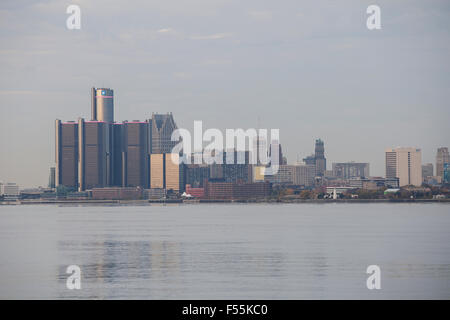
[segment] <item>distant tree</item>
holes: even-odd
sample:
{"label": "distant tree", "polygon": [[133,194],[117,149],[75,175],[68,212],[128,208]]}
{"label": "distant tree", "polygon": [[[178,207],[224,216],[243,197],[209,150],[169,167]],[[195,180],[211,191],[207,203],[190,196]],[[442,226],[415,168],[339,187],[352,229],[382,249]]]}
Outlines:
{"label": "distant tree", "polygon": [[67,186],[62,185],[58,185],[56,189],[56,192],[57,196],[67,196],[68,191],[69,193],[69,188],[65,187]]}
{"label": "distant tree", "polygon": [[300,199],[311,199],[312,195],[312,192],[308,190],[302,190],[300,193]]}

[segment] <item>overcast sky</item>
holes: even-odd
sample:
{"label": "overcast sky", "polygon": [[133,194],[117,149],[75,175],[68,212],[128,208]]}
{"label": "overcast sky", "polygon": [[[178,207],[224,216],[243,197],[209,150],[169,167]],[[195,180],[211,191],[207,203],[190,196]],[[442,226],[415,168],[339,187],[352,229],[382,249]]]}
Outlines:
{"label": "overcast sky", "polygon": [[[446,1],[323,1],[201,0],[171,1],[167,0],[123,1],[102,0],[88,1],[41,1],[1,0],[0,9],[0,182],[16,182],[25,187],[47,185],[49,168],[54,165],[54,119],[75,120],[79,117],[90,117],[90,86],[114,88],[116,120],[148,119],[152,112],[173,112],[177,126],[192,129],[194,120],[202,120],[204,128],[253,128],[259,123],[265,128],[279,128],[283,150],[291,163],[312,153],[316,137],[323,139],[329,169],[332,162],[351,161],[370,162],[372,175],[384,175],[384,148],[399,146],[421,147],[423,162],[435,162],[436,148],[449,145],[450,93],[450,3]],[[366,27],[366,9],[371,3],[381,6],[381,30],[369,31]],[[66,9],[72,3],[81,7],[81,30],[68,30]]]}

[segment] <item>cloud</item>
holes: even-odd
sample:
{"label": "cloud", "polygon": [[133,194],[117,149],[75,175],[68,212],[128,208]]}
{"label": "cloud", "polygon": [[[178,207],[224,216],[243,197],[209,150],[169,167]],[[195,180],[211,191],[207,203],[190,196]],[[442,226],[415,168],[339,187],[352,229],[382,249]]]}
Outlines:
{"label": "cloud", "polygon": [[216,33],[218,34],[206,35],[199,35],[191,36],[190,39],[195,40],[210,40],[221,39],[229,37],[233,36],[232,35],[231,33]]}
{"label": "cloud", "polygon": [[173,32],[173,29],[169,28],[164,28],[160,29],[156,32],[161,33],[168,33]]}

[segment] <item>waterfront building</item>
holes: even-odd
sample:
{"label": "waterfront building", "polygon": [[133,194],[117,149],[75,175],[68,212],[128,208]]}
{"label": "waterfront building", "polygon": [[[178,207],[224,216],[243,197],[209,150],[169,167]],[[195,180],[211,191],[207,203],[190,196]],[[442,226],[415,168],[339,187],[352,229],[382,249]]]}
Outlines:
{"label": "waterfront building", "polygon": [[184,177],[184,165],[179,163],[179,155],[171,153],[167,153],[163,154],[150,154],[150,189],[164,189],[167,191],[171,190],[176,193],[184,191],[185,180]]}
{"label": "waterfront building", "polygon": [[164,199],[166,198],[166,190],[162,188],[154,188],[152,189],[146,189],[143,191],[143,195],[144,199],[151,199],[155,200]]}
{"label": "waterfront building", "polygon": [[171,138],[172,133],[177,129],[172,113],[164,114],[159,114],[153,113],[151,119],[149,119],[149,126],[150,140],[151,144],[150,153],[160,154],[165,153],[172,153],[172,150],[179,141],[172,141]]}
{"label": "waterfront building", "polygon": [[277,173],[273,175],[266,171],[267,174],[264,177],[264,181],[269,182],[273,184],[280,185],[299,185],[308,187],[314,185],[315,166],[311,165],[301,164],[295,165],[280,165]]}
{"label": "waterfront building", "polygon": [[321,139],[317,139],[315,143],[315,159],[316,175],[321,176],[323,176],[324,172],[325,172],[327,167],[326,164],[325,152],[324,147],[324,143]]}
{"label": "waterfront building", "polygon": [[125,163],[126,151],[124,148],[125,143],[124,142],[124,123],[114,123],[110,125],[111,133],[111,140],[110,144],[111,148],[110,152],[111,156],[110,157],[111,177],[110,181],[112,186],[124,186],[125,184],[124,178],[126,177],[126,170]]}
{"label": "waterfront building", "polygon": [[347,180],[345,180],[347,185],[352,188],[372,189],[377,188],[381,188],[385,187],[390,188],[398,188],[399,186],[399,179],[397,178],[370,177],[366,178],[362,177],[354,177],[356,178],[351,178]]}
{"label": "waterfront building", "polygon": [[399,178],[400,187],[410,185],[420,186],[422,182],[421,150],[416,148],[412,148],[398,147],[400,148],[386,149],[385,153],[386,161],[386,178]]}
{"label": "waterfront building", "polygon": [[86,121],[83,119],[79,119],[78,124],[78,129],[79,149],[78,153],[79,157],[79,166],[78,170],[79,176],[79,191],[95,188],[101,188],[110,185],[111,176],[110,157],[110,142],[109,129],[110,124],[102,121]]}
{"label": "waterfront building", "polygon": [[[204,198],[212,200],[238,200],[259,199],[268,197],[271,193],[272,189],[272,185],[268,182],[246,183],[235,183],[227,182],[209,181],[205,182],[204,193]],[[186,189],[191,191],[191,189]]]}
{"label": "waterfront building", "polygon": [[332,168],[333,176],[337,178],[347,179],[351,178],[360,177],[370,177],[369,163],[343,162],[345,163],[333,163]]}
{"label": "waterfront building", "polygon": [[186,184],[186,194],[193,196],[195,198],[200,198],[200,199],[205,197],[205,188],[201,187],[193,187],[189,184]]}
{"label": "waterfront building", "polygon": [[77,190],[79,185],[78,180],[78,152],[79,148],[78,129],[78,123],[74,121],[62,122],[60,120],[56,120],[55,158],[56,166],[55,172],[56,176],[56,186],[62,185],[70,189]]}
{"label": "waterfront building", "polygon": [[20,193],[19,186],[15,183],[7,183],[3,184],[0,184],[0,196],[5,200],[13,201],[18,199],[20,195]]}
{"label": "waterfront building", "polygon": [[150,188],[155,189],[163,189],[165,188],[164,181],[164,154],[151,154],[150,157]]}
{"label": "waterfront building", "polygon": [[441,147],[437,149],[436,160],[436,175],[439,176],[444,180],[444,167],[446,163],[450,163],[450,158],[449,154],[448,147]]}
{"label": "waterfront building", "polygon": [[114,93],[112,89],[108,88],[97,88],[93,87],[91,90],[91,114],[92,112],[91,119],[93,121],[100,121],[110,123],[114,123]]}
{"label": "waterfront building", "polygon": [[423,181],[426,181],[428,178],[433,176],[433,172],[434,172],[433,168],[433,164],[432,163],[429,163],[422,165],[422,175]]}
{"label": "waterfront building", "polygon": [[49,176],[48,188],[54,189],[56,186],[56,171],[55,167],[51,167],[50,169]]}
{"label": "waterfront building", "polygon": [[206,164],[189,164],[185,166],[185,174],[186,184],[188,184],[193,188],[203,187],[203,182],[210,179],[210,167]]}
{"label": "waterfront building", "polygon": [[105,188],[92,188],[92,199],[97,200],[138,200],[142,198],[142,189],[139,187],[109,187]]}
{"label": "waterfront building", "polygon": [[171,190],[177,193],[184,189],[184,185],[182,185],[183,180],[182,179],[182,167],[179,163],[179,155],[172,153],[165,153],[164,156],[165,163],[164,168],[165,184],[165,188],[167,191]]}
{"label": "waterfront building", "polygon": [[123,150],[122,164],[124,167],[123,185],[127,187],[135,187],[139,186],[145,189],[149,189],[149,173],[150,165],[149,142],[149,125],[148,121],[143,122],[141,121],[135,120],[129,122],[127,121],[123,122]]}

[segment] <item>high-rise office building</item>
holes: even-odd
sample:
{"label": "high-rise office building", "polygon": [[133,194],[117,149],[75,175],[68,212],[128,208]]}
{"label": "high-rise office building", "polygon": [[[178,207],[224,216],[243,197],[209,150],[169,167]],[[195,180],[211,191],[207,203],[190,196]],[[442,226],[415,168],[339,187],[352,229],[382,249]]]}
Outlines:
{"label": "high-rise office building", "polygon": [[125,167],[123,164],[123,160],[125,156],[124,145],[123,123],[114,123],[110,125],[111,131],[111,159],[111,186],[122,186],[124,183],[122,178],[126,176]]}
{"label": "high-rise office building", "polygon": [[114,123],[114,97],[113,90],[109,88],[94,88],[94,86],[91,90],[91,98],[92,120],[95,121],[103,121],[109,123]]}
{"label": "high-rise office building", "polygon": [[432,177],[433,175],[433,165],[432,163],[429,163],[422,165],[422,176],[424,182],[428,177]]}
{"label": "high-rise office building", "polygon": [[189,164],[185,166],[185,174],[186,184],[189,184],[190,186],[195,188],[202,187],[205,180],[209,180],[210,178],[210,170],[209,165],[205,164]]}
{"label": "high-rise office building", "polygon": [[172,113],[164,114],[157,114],[153,113],[152,117],[149,121],[150,131],[150,136],[151,146],[150,153],[171,153],[173,148],[179,141],[171,141],[171,136],[173,132],[177,127],[173,117]]}
{"label": "high-rise office building", "polygon": [[401,148],[386,149],[385,153],[386,159],[386,178],[399,178],[399,186],[411,185],[420,186],[422,183],[422,176],[421,153],[420,149],[413,148],[409,148],[399,147]]}
{"label": "high-rise office building", "polygon": [[150,154],[150,187],[153,189],[162,189],[171,190],[174,192],[180,192],[184,191],[185,184],[184,183],[184,166],[179,163],[179,155],[172,153],[167,153],[163,154]]}
{"label": "high-rise office building", "polygon": [[155,189],[162,189],[165,187],[164,182],[164,164],[165,166],[164,158],[164,154],[151,154],[150,157],[150,188]]}
{"label": "high-rise office building", "polygon": [[436,162],[436,175],[441,177],[444,181],[444,167],[446,163],[450,163],[450,158],[449,154],[448,147],[441,147],[437,149]]}
{"label": "high-rise office building", "polygon": [[308,156],[304,158],[303,159],[303,163],[304,161],[305,165],[312,166],[314,169],[314,177],[316,174],[316,162],[315,157],[313,154]]}
{"label": "high-rise office building", "polygon": [[444,167],[443,171],[444,169],[443,177],[442,181],[445,183],[449,184],[450,182],[450,163],[446,162],[448,163],[444,163]]}
{"label": "high-rise office building", "polygon": [[304,186],[308,187],[313,185],[314,179],[315,169],[313,165],[298,164],[296,165],[280,165],[277,173],[272,175],[270,174],[264,176],[264,181],[269,182],[274,184],[287,185],[295,185]]}
{"label": "high-rise office building", "polygon": [[86,121],[83,119],[79,119],[78,124],[79,146],[79,180],[79,189],[80,191],[88,189],[105,187],[111,185],[111,175],[110,140],[110,124],[102,121]]}
{"label": "high-rise office building", "polygon": [[[174,166],[171,160],[179,155],[165,155],[171,153],[173,148],[180,141],[171,141],[172,134],[177,128],[172,114],[153,114],[151,119],[144,122],[137,121],[114,123],[114,97],[113,90],[108,88],[91,88],[91,96],[92,120],[88,121],[81,119],[77,122],[66,122],[56,121],[56,158],[55,179],[56,185],[64,185],[71,188],[82,190],[114,186],[150,188],[150,180],[153,176],[153,187],[169,188],[177,192],[184,189],[184,165]],[[154,167],[151,173],[150,158],[151,153],[163,155],[160,172],[156,172]],[[158,183],[158,174],[163,174]],[[154,158],[154,164],[156,167],[158,161]]]}
{"label": "high-rise office building", "polygon": [[321,139],[317,139],[315,143],[315,157],[316,175],[320,176],[324,176],[323,175],[326,170],[326,161],[324,147],[324,143]]}
{"label": "high-rise office building", "polygon": [[168,153],[164,154],[165,161],[164,169],[165,178],[165,190],[171,190],[175,192],[179,192],[183,188],[181,185],[182,180],[181,179],[181,173],[180,171],[181,167],[179,163],[179,155],[172,153]]}
{"label": "high-rise office building", "polygon": [[123,122],[123,157],[122,161],[124,176],[122,177],[123,181],[123,186],[130,187],[135,187],[139,186],[146,189],[149,188],[149,170],[150,166],[149,145],[149,125],[148,121],[144,122],[139,121]]}
{"label": "high-rise office building", "polygon": [[48,187],[53,189],[54,188],[56,187],[56,168],[51,166],[49,174],[49,178]]}
{"label": "high-rise office building", "polygon": [[78,188],[78,151],[79,147],[78,134],[78,123],[73,121],[67,122],[61,122],[61,120],[56,120],[56,137],[55,156],[56,168],[55,172],[56,176],[56,186],[62,185],[75,190]]}
{"label": "high-rise office building", "polygon": [[370,177],[369,163],[363,163],[347,162],[344,163],[333,163],[332,168],[333,176],[338,178],[345,179],[353,178],[358,177]]}

